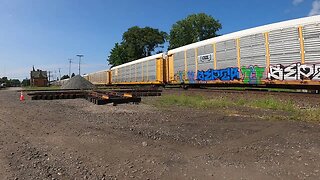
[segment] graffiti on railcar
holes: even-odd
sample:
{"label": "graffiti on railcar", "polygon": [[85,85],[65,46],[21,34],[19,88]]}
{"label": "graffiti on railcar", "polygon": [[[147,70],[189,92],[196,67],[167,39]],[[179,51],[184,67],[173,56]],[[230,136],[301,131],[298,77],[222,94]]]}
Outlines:
{"label": "graffiti on railcar", "polygon": [[231,68],[228,68],[217,70],[210,69],[206,71],[198,71],[197,76],[197,80],[202,81],[210,81],[219,80],[223,81],[238,80],[240,79],[240,75],[239,68],[229,67]]}
{"label": "graffiti on railcar", "polygon": [[184,82],[185,76],[185,72],[183,71],[179,71],[175,73],[174,77],[175,81],[180,82]]}
{"label": "graffiti on railcar", "polygon": [[187,74],[188,79],[189,83],[195,83],[196,77],[195,76],[195,72],[193,71],[188,71]]}
{"label": "graffiti on railcar", "polygon": [[263,77],[263,73],[265,72],[265,67],[262,67],[250,65],[249,67],[243,66],[242,65],[241,70],[243,81],[243,83],[248,84],[261,84],[261,81]]}
{"label": "graffiti on railcar", "polygon": [[191,83],[196,83],[196,75],[194,74],[197,74],[193,71],[188,71],[186,74],[185,71],[177,71],[179,72],[175,73],[175,81],[182,83],[184,82]]}
{"label": "graffiti on railcar", "polygon": [[268,79],[273,80],[312,80],[319,81],[320,79],[320,64],[307,64],[295,63],[288,66],[284,66],[280,64],[270,66],[268,74]]}

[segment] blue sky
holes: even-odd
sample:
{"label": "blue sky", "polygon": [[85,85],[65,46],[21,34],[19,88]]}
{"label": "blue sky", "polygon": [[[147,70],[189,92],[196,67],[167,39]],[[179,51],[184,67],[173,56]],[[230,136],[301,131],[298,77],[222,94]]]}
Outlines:
{"label": "blue sky", "polygon": [[61,68],[61,74],[68,74],[68,58],[73,58],[72,72],[78,73],[77,68],[78,59],[75,54],[84,54],[83,63],[81,67],[81,74],[107,69],[108,65],[106,59],[115,43],[121,41],[122,35],[128,28],[136,25],[142,27],[148,26],[169,32],[171,27],[176,21],[180,20],[193,13],[206,13],[221,21],[223,28],[219,33],[224,34],[270,23],[318,14],[320,13],[320,0],[272,0],[266,1],[258,0],[157,0],[42,0],[0,0],[0,77],[5,76],[22,79],[28,77],[33,65],[37,68],[51,71],[58,77],[58,68]]}

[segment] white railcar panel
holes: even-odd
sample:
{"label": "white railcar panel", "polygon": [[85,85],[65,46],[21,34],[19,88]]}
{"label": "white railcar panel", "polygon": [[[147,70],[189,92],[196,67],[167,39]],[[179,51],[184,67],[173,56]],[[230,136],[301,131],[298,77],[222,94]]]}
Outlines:
{"label": "white railcar panel", "polygon": [[236,40],[232,39],[234,40],[223,41],[225,42],[220,42],[216,44],[216,51],[217,69],[222,69],[230,67],[236,67],[237,65],[237,53],[236,44]]}
{"label": "white railcar panel", "polygon": [[196,69],[195,56],[195,50],[193,49],[191,49],[187,51],[187,70],[189,71],[193,71],[194,73]]}
{"label": "white railcar panel", "polygon": [[175,73],[183,71],[185,71],[185,65],[184,50],[183,52],[179,52],[175,54],[174,55],[174,69]]}
{"label": "white railcar panel", "polygon": [[153,60],[149,60],[148,63],[148,76],[149,82],[152,81],[156,81],[156,61],[154,58]]}
{"label": "white railcar panel", "polygon": [[198,70],[206,71],[206,70],[210,69],[214,69],[214,52],[213,45],[211,44],[207,44],[209,45],[202,46],[198,48],[198,58],[197,56],[198,64]]}
{"label": "white railcar panel", "polygon": [[309,63],[320,62],[320,24],[318,23],[316,24],[303,26],[303,32],[305,51],[305,63]]}
{"label": "white railcar panel", "polygon": [[300,46],[299,34],[297,26],[292,28],[289,28],[271,31],[269,34],[269,38],[270,58],[270,63],[271,65],[275,64],[279,64],[286,65],[294,63],[299,62],[301,61]]}

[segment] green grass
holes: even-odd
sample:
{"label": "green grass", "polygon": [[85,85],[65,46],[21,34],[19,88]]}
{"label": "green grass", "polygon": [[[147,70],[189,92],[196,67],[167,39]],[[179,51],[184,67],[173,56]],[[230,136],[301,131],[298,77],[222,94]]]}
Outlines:
{"label": "green grass", "polygon": [[204,108],[223,107],[227,107],[232,105],[232,102],[227,100],[227,99],[222,98],[212,99],[208,99],[202,96],[198,95],[193,96],[179,95],[163,95],[165,96],[161,96],[158,101],[158,104],[162,106],[169,106],[174,105],[199,108]]}
{"label": "green grass", "polygon": [[224,97],[212,97],[210,98],[199,95],[190,96],[184,95],[163,95],[157,100],[156,105],[163,107],[178,106],[190,107],[199,109],[203,108],[207,109],[214,108],[221,108],[230,109],[236,106],[239,107],[243,107],[273,110],[288,112],[282,115],[280,111],[278,115],[270,115],[268,119],[277,120],[281,120],[285,119],[290,120],[306,121],[313,122],[320,122],[320,109],[318,108],[301,109],[292,101],[284,101],[277,99],[272,96],[268,97],[249,99],[242,98],[234,100]]}
{"label": "green grass", "polygon": [[248,102],[245,102],[245,105],[251,107],[266,109],[277,110],[281,110],[291,112],[295,111],[296,107],[295,104],[291,101],[283,101],[276,99],[273,97],[270,97],[266,98],[260,98],[249,100],[243,100]]}
{"label": "green grass", "polygon": [[303,121],[314,122],[318,122],[319,124],[320,120],[320,109],[318,108],[311,108],[309,109],[302,109],[295,111],[294,115],[291,118],[291,120]]}
{"label": "green grass", "polygon": [[285,101],[285,102],[276,99],[272,97],[267,98],[247,99],[241,98],[236,100],[232,100],[228,98],[220,97],[211,98],[205,97],[198,95],[193,96],[179,95],[165,95],[161,97],[160,98],[158,102],[161,105],[167,106],[174,105],[202,108],[226,107],[233,106],[244,106],[257,108],[284,110],[290,111],[295,108],[293,103]]}

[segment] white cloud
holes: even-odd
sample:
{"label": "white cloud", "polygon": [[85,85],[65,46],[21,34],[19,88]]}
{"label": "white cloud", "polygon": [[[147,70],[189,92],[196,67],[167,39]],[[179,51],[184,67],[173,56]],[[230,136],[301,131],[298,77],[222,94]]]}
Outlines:
{"label": "white cloud", "polygon": [[293,0],[292,4],[293,2],[293,6],[294,4],[296,6],[303,2],[305,0]]}
{"label": "white cloud", "polygon": [[312,8],[309,13],[309,16],[318,15],[320,15],[320,0],[314,0],[312,4]]}

